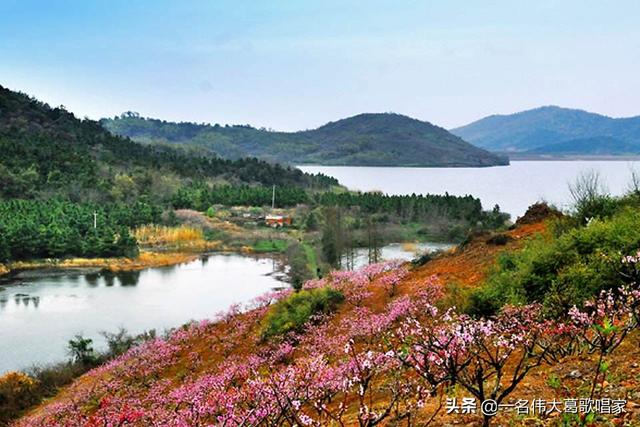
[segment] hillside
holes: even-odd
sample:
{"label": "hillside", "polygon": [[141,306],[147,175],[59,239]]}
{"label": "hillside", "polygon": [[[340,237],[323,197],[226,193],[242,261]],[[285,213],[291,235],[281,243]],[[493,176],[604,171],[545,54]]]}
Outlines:
{"label": "hillside", "polygon": [[305,187],[327,187],[338,184],[334,179],[322,176],[311,176],[293,168],[276,165],[253,159],[224,160],[210,156],[192,155],[169,147],[141,145],[128,139],[110,134],[98,122],[86,119],[80,120],[63,108],[53,108],[28,96],[0,86],[0,197],[17,198],[64,196],[76,200],[108,201],[131,192],[156,198],[169,198],[178,186],[194,180],[214,180],[226,182]]}
{"label": "hillside", "polygon": [[[581,409],[575,414],[531,411],[527,425],[555,426],[578,425],[636,425],[640,418],[637,400],[640,374],[637,367],[640,290],[621,294],[606,294],[581,308],[570,309],[568,317],[544,317],[539,304],[506,307],[489,320],[468,317],[446,308],[474,303],[473,294],[491,288],[503,274],[527,286],[530,280],[540,280],[540,272],[562,275],[565,286],[580,282],[594,272],[616,284],[627,281],[616,269],[636,268],[637,255],[611,261],[614,270],[604,270],[592,253],[616,253],[621,244],[616,231],[623,223],[640,221],[637,212],[624,209],[624,200],[617,215],[597,221],[590,227],[572,228],[554,238],[542,216],[525,216],[514,229],[499,235],[477,236],[462,247],[421,264],[382,263],[368,266],[358,272],[335,272],[323,279],[307,282],[302,292],[281,291],[260,297],[244,311],[238,306],[210,321],[197,322],[174,331],[168,338],[151,340],[105,366],[93,370],[22,419],[16,426],[75,425],[289,425],[522,425],[522,417],[509,410],[498,411],[496,416],[444,411],[444,397],[492,399],[505,404],[520,399],[557,399],[562,406],[567,399],[606,398],[624,403],[626,412],[607,413]],[[551,307],[559,308],[555,299],[568,289],[549,289]],[[547,250],[563,249],[563,258],[536,251],[542,246]],[[638,242],[638,231],[624,238],[626,243]],[[566,274],[567,267],[581,269],[582,276]],[[586,241],[595,242],[593,247],[585,248]]]}
{"label": "hillside", "polygon": [[441,128],[428,123],[397,114],[363,114],[329,123],[316,129],[291,133],[269,131],[248,126],[227,126],[187,123],[175,123],[140,117],[134,113],[127,113],[113,119],[102,119],[103,126],[115,134],[129,137],[138,142],[176,145],[209,152],[225,158],[233,159],[244,156],[253,156],[263,159],[291,164],[311,164],[365,166],[423,166],[476,167],[506,164],[508,160],[471,145]]}
{"label": "hillside", "polygon": [[521,152],[528,151],[539,154],[606,154],[610,155],[623,154],[640,154],[640,117],[622,118],[613,118],[580,110],[563,108],[555,106],[546,106],[509,115],[493,115],[464,126],[451,130],[452,133],[478,146],[489,150],[507,152]]}
{"label": "hillside", "polygon": [[616,138],[605,136],[596,137],[572,139],[561,142],[544,145],[525,151],[526,154],[570,155],[591,155],[595,156],[602,155],[631,155],[640,153],[640,144],[631,142],[626,142]]}

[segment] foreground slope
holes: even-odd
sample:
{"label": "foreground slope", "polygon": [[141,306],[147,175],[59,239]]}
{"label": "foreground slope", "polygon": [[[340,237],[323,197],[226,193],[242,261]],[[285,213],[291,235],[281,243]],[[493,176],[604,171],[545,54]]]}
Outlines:
{"label": "foreground slope", "polygon": [[[338,288],[343,284],[346,301],[338,310],[317,324],[281,340],[262,338],[262,326],[270,305],[284,294],[274,293],[257,299],[248,312],[241,312],[237,306],[218,316],[215,322],[203,321],[175,331],[169,339],[149,342],[116,360],[85,375],[16,424],[20,426],[42,426],[46,425],[89,426],[123,422],[133,425],[242,425],[241,415],[234,414],[248,404],[248,412],[254,414],[248,425],[294,425],[285,419],[271,424],[260,423],[260,411],[273,412],[279,384],[321,381],[328,384],[342,381],[337,371],[331,371],[323,359],[341,358],[350,342],[356,337],[376,342],[385,327],[410,306],[410,301],[425,292],[429,297],[437,295],[436,284],[439,279],[456,279],[468,287],[485,275],[499,252],[516,248],[521,242],[544,228],[543,224],[534,224],[508,234],[514,238],[504,247],[487,244],[484,238],[475,241],[463,250],[456,250],[411,271],[401,264],[380,264],[367,267],[362,275],[351,272],[338,272],[330,279]],[[258,378],[247,380],[253,389],[240,396],[234,388],[233,382],[242,383],[252,371],[279,383],[259,384]],[[357,423],[350,403],[344,416],[346,425]],[[385,278],[398,278],[396,289],[391,295]],[[321,281],[307,283],[309,289],[318,286]],[[261,388],[274,386],[272,393]],[[383,394],[374,399],[387,398]],[[232,413],[225,413],[225,405]],[[450,265],[459,266],[452,271]]]}
{"label": "foreground slope", "polygon": [[[503,367],[498,382],[524,369],[517,361],[531,362],[529,340],[549,344],[564,331],[546,323],[538,324],[530,319],[532,306],[519,313],[508,312],[491,322],[475,321],[437,310],[433,303],[445,307],[457,301],[452,289],[443,289],[441,283],[474,289],[492,269],[499,253],[512,252],[546,229],[545,223],[522,221],[518,227],[501,236],[479,236],[462,247],[417,267],[391,263],[370,266],[359,272],[337,272],[325,279],[306,283],[307,293],[323,290],[328,283],[345,298],[336,311],[327,311],[301,329],[293,330],[283,336],[265,335],[265,323],[289,296],[289,292],[273,293],[255,301],[247,312],[236,307],[218,317],[216,322],[200,322],[177,330],[167,339],[151,341],[84,376],[16,424],[20,426],[64,425],[69,426],[126,425],[198,426],[203,425],[398,425],[490,424],[495,417],[482,417],[478,413],[448,414],[443,410],[446,381],[437,366],[458,366],[459,384],[467,384],[466,365],[465,346],[471,346],[472,353],[480,350],[469,337],[473,335],[487,345],[486,336],[497,338],[497,363]],[[573,396],[587,385],[588,367],[595,363],[593,354],[560,355],[562,363],[542,363],[518,385],[518,398],[529,399]],[[611,368],[606,395],[617,399],[637,390],[639,369],[630,366],[629,356],[637,355],[638,336],[634,333],[609,360]],[[556,415],[530,415],[537,425],[572,425],[570,420]],[[638,412],[630,405],[628,412],[615,418],[614,423],[639,421]],[[519,423],[517,416],[508,412],[497,415],[501,423]],[[487,364],[486,383],[496,380]],[[453,396],[467,397],[461,385]],[[420,358],[429,345],[435,347]],[[418,341],[431,337],[435,342]]]}
{"label": "foreground slope", "polygon": [[478,146],[489,150],[515,152],[531,151],[537,154],[640,154],[640,117],[620,118],[613,118],[580,110],[563,108],[555,106],[546,106],[509,115],[493,115],[452,130],[451,132]]}
{"label": "foreground slope", "polygon": [[295,164],[347,165],[356,166],[467,166],[474,167],[507,164],[507,160],[472,145],[441,128],[428,123],[397,114],[363,114],[329,123],[317,129],[290,133],[256,129],[249,126],[225,126],[188,123],[174,123],[140,117],[133,112],[113,119],[102,119],[102,124],[113,133],[129,137],[139,142],[171,144],[214,153],[226,158],[249,156]]}

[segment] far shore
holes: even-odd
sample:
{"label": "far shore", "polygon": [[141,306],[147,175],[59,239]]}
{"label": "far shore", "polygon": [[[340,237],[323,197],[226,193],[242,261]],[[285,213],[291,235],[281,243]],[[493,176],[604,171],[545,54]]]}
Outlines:
{"label": "far shore", "polygon": [[175,252],[162,252],[142,251],[137,258],[127,258],[123,257],[113,258],[79,258],[57,259],[46,259],[10,262],[6,264],[0,264],[0,275],[4,275],[18,271],[40,269],[79,270],[96,269],[106,270],[114,272],[139,270],[151,267],[157,267],[173,265],[191,261],[196,259],[201,255],[197,253]]}
{"label": "far shore", "polygon": [[508,156],[510,161],[640,161],[640,155],[560,155],[529,154],[523,153],[498,153]]}
{"label": "far shore", "polygon": [[170,266],[189,262],[199,259],[203,254],[212,253],[232,253],[250,255],[265,256],[265,254],[255,253],[249,248],[243,248],[239,250],[222,247],[216,247],[215,250],[186,251],[177,249],[169,250],[142,250],[136,258],[117,257],[113,258],[77,258],[55,259],[44,259],[9,262],[5,264],[0,264],[0,278],[21,271],[44,269],[49,270],[66,270],[80,272],[98,270],[104,270],[112,272],[118,272],[135,271],[149,268]]}

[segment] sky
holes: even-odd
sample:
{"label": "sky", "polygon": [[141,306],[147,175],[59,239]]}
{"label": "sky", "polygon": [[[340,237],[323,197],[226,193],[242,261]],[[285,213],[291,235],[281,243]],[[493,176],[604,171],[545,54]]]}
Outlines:
{"label": "sky", "polygon": [[290,131],[317,127],[327,122],[365,112],[397,112],[452,129],[491,114],[506,114],[550,104],[578,108],[616,117],[640,115],[640,2],[636,0],[597,1],[589,0],[518,0],[364,1],[336,0],[174,1],[154,0],[0,0],[0,85],[29,94],[54,106],[62,105],[80,117],[103,118],[129,111],[167,120],[246,125]]}

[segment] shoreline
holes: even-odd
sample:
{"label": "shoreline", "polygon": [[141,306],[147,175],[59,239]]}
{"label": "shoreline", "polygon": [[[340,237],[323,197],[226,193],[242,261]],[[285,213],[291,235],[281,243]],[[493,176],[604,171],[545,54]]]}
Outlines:
{"label": "shoreline", "polygon": [[141,251],[137,258],[126,258],[122,257],[112,258],[79,258],[57,259],[46,259],[22,261],[16,261],[5,264],[0,264],[0,278],[1,278],[24,271],[44,269],[42,270],[78,270],[78,271],[95,269],[111,271],[111,272],[134,271],[141,270],[147,268],[167,266],[193,261],[199,257],[202,253],[190,252],[175,252]]}
{"label": "shoreline", "polygon": [[4,279],[24,271],[37,270],[60,270],[81,272],[85,270],[104,270],[112,272],[122,272],[142,270],[148,268],[155,268],[176,265],[196,260],[205,254],[213,253],[261,256],[272,256],[276,254],[255,253],[248,248],[243,248],[239,250],[218,247],[214,250],[210,250],[187,251],[176,248],[170,249],[155,248],[154,250],[144,248],[136,258],[117,257],[113,258],[78,258],[56,259],[45,259],[9,262],[5,264],[0,264],[0,280]]}

